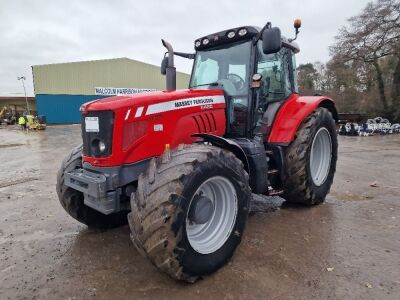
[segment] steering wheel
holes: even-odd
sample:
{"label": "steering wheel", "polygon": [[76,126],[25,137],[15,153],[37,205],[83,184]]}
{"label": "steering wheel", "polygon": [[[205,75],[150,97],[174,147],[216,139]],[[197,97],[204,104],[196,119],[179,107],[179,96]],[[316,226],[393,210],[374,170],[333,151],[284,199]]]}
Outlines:
{"label": "steering wheel", "polygon": [[238,92],[239,91],[243,89],[245,85],[245,81],[238,75],[236,74],[230,73],[228,74],[227,74],[226,78],[230,80],[234,85]]}

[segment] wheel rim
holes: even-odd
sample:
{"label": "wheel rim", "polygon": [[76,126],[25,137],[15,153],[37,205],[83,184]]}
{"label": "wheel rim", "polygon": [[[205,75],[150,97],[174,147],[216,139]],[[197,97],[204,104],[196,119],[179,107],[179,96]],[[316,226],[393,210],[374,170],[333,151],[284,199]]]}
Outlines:
{"label": "wheel rim", "polygon": [[236,191],[232,183],[226,177],[217,176],[208,179],[208,180],[201,184],[192,198],[188,210],[189,211],[193,202],[193,198],[197,195],[208,197],[213,204],[213,211],[208,221],[203,224],[197,224],[186,217],[186,231],[189,242],[194,250],[202,254],[207,254],[215,252],[222,247],[232,232],[236,220],[237,210],[237,196]]}
{"label": "wheel rim", "polygon": [[312,179],[315,185],[319,186],[324,183],[329,173],[332,153],[332,148],[331,137],[328,130],[324,126],[317,131],[314,137],[312,144],[310,162],[310,167]]}

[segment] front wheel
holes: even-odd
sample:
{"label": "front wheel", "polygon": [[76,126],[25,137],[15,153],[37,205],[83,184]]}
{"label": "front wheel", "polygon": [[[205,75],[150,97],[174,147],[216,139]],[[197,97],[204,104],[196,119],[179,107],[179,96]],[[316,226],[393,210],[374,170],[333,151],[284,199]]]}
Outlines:
{"label": "front wheel", "polygon": [[123,211],[115,213],[109,215],[105,215],[89,207],[84,204],[84,194],[65,185],[65,173],[73,170],[77,168],[82,168],[82,145],[74,148],[71,152],[63,161],[57,175],[57,184],[56,189],[60,203],[67,213],[75,219],[91,228],[102,229],[109,229],[125,225],[127,222],[127,211]]}
{"label": "front wheel", "polygon": [[146,256],[155,266],[175,279],[192,282],[202,276],[207,275],[217,270],[228,262],[240,242],[246,223],[251,193],[248,183],[248,175],[244,170],[241,162],[230,152],[212,146],[199,145],[184,146],[169,154],[157,159],[153,159],[146,173],[139,176],[137,194],[131,197],[131,204],[132,210],[128,217],[131,230],[131,237],[134,244],[140,252]]}
{"label": "front wheel", "polygon": [[331,187],[333,180],[336,167],[338,143],[335,122],[329,110],[320,106],[309,116],[304,121],[297,131],[294,141],[285,149],[284,162],[284,193],[283,197],[289,202],[307,205],[315,205],[323,202]]}

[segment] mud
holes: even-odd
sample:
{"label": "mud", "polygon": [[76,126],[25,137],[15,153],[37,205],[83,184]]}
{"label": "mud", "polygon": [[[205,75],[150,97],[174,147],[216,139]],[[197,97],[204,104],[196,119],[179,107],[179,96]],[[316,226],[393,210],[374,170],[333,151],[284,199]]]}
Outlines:
{"label": "mud", "polygon": [[16,129],[0,128],[0,299],[231,299],[400,299],[400,136],[340,137],[339,160],[334,184],[326,202],[320,206],[309,208],[287,205],[282,199],[257,197],[252,206],[253,210],[242,243],[231,262],[215,274],[192,285],[179,283],[160,273],[137,252],[131,243],[128,226],[104,232],[90,230],[69,217],[58,202],[55,190],[56,173],[63,157],[80,141],[80,127],[75,125],[50,127],[46,131],[26,133]]}

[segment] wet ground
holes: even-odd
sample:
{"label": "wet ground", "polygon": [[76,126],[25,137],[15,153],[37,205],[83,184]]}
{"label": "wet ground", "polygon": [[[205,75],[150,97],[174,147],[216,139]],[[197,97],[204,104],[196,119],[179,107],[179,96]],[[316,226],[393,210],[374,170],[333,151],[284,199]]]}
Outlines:
{"label": "wet ground", "polygon": [[102,232],[89,230],[68,216],[58,202],[55,190],[56,173],[63,158],[73,146],[80,142],[80,126],[56,126],[41,132],[26,133],[0,127],[0,299],[264,299],[400,299],[400,136],[341,137],[337,172],[332,190],[324,204],[310,208],[288,206],[283,202],[266,199],[265,212],[259,212],[250,217],[244,238],[232,261],[217,273],[192,285],[175,282],[159,272],[136,251],[130,240],[128,227]]}

